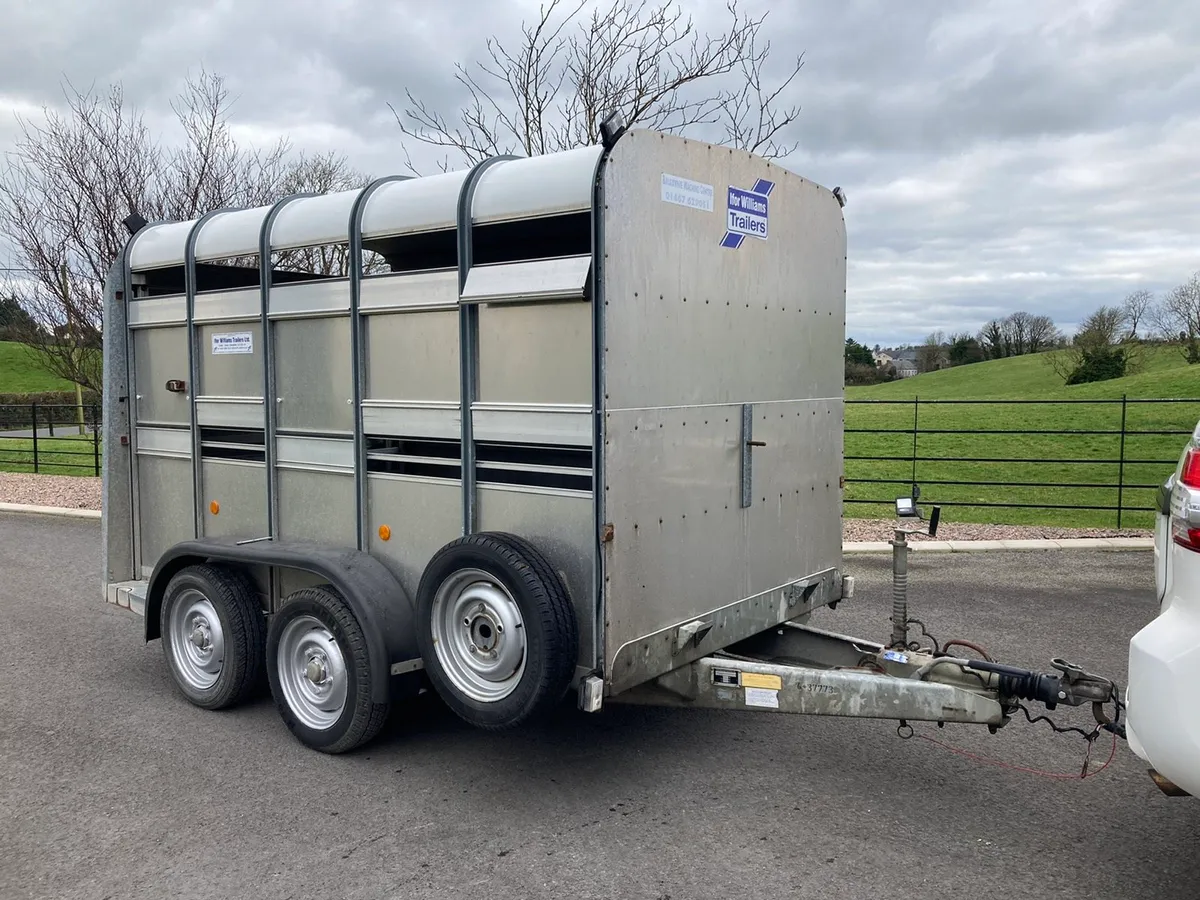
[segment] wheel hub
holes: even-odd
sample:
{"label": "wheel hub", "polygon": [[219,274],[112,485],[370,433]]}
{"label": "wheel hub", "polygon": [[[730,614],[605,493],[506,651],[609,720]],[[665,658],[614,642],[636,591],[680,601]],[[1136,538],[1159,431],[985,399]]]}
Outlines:
{"label": "wheel hub", "polygon": [[497,647],[501,643],[504,632],[504,626],[485,604],[480,604],[476,609],[474,615],[464,619],[464,624],[468,632],[468,636],[473,647],[479,652],[487,654],[493,658],[497,658]]}
{"label": "wheel hub", "polygon": [[211,649],[211,631],[208,626],[207,622],[197,619],[194,623],[189,639],[193,646],[202,651]]}
{"label": "wheel hub", "polygon": [[328,680],[328,672],[327,661],[317,656],[310,658],[305,668],[304,675],[312,684],[319,685]]}

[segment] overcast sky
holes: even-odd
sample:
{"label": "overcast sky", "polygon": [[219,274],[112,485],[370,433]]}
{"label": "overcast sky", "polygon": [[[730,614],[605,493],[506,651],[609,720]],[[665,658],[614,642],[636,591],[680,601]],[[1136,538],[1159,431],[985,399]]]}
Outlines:
{"label": "overcast sky", "polygon": [[[803,51],[807,63],[792,88],[803,111],[792,135],[802,148],[784,163],[806,177],[846,190],[849,240],[848,334],[870,344],[918,340],[933,329],[975,331],[986,319],[1020,309],[1047,313],[1067,329],[1098,304],[1118,302],[1134,288],[1167,289],[1200,268],[1200,5],[1184,0],[1001,0],[952,3],[935,0],[774,0],[766,28],[779,64]],[[399,133],[388,107],[408,88],[450,114],[461,97],[453,81],[453,62],[480,59],[487,36],[513,37],[537,0],[387,0],[150,0],[0,0],[0,149],[12,146],[15,113],[34,115],[43,104],[59,104],[63,77],[81,86],[120,81],[151,122],[166,128],[169,101],[188,71],[204,66],[227,77],[239,98],[234,113],[240,138],[265,142],[285,133],[300,149],[343,151],[358,166],[375,174],[400,170]],[[684,4],[701,25],[723,22],[723,1],[693,0]]]}

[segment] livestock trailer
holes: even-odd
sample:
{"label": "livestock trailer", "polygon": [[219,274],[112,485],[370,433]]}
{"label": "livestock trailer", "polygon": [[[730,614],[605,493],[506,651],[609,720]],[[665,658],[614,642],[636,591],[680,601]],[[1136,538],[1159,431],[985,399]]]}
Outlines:
{"label": "livestock trailer", "polygon": [[349,750],[376,734],[390,705],[430,687],[463,719],[489,729],[514,725],[559,704],[571,689],[588,712],[611,700],[1002,724],[1010,707],[985,678],[944,666],[907,679],[926,659],[805,627],[806,616],[850,593],[840,554],[846,242],[841,195],[750,153],[649,131],[606,129],[604,144],[530,158],[493,157],[463,172],[378,179],[362,190],[286,198],[266,208],[216,210],[193,221],[130,225],[135,233],[108,277],[105,325],[105,599],[143,614],[146,640],[160,639],[175,685],[192,704],[213,709],[239,703],[266,678],[284,722],[303,743],[329,753]]}

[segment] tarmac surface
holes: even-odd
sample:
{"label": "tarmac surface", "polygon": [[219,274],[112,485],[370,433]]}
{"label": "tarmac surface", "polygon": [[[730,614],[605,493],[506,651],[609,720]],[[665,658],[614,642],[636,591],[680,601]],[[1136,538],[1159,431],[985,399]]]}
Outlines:
{"label": "tarmac surface", "polygon": [[[190,707],[173,689],[158,642],[142,644],[140,620],[101,601],[99,522],[0,513],[0,894],[1,898],[488,898],[875,898],[901,895],[1146,900],[1200,896],[1200,800],[1164,798],[1123,742],[1109,768],[1088,780],[1048,778],[967,758],[921,739],[925,736],[1014,765],[1078,775],[1085,750],[1082,739],[1016,720],[996,735],[964,726],[916,726],[916,739],[900,740],[894,723],[608,706],[597,716],[566,709],[551,723],[503,735],[471,730],[430,697],[397,711],[382,737],[353,755],[331,758],[305,749],[288,734],[268,697],[238,710],[215,714]],[[1151,555],[1143,551],[1055,551],[913,555],[910,612],[940,638],[970,638],[1007,663],[1043,668],[1057,655],[1124,682],[1128,638],[1153,616]],[[888,635],[890,559],[871,555],[846,558],[859,595],[813,623],[877,640]],[[1093,748],[1093,772],[1108,758],[1114,744],[1105,736]],[[1085,724],[1086,711],[1058,711],[1056,718]]]}

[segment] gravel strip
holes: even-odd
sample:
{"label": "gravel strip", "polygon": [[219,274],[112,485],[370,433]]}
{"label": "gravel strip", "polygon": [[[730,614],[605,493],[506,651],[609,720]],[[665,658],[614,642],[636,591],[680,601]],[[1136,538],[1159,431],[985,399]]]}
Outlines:
{"label": "gravel strip", "polygon": [[34,505],[63,508],[101,510],[102,479],[98,477],[39,475],[20,473],[0,473],[0,502]]}
{"label": "gravel strip", "polygon": [[[0,473],[0,502],[18,503],[55,507],[99,510],[101,506],[101,478],[87,477]],[[1152,531],[1135,529],[1071,528],[1035,526],[994,525],[950,522],[940,524],[937,540],[1001,540],[1142,537],[1152,536]],[[843,522],[843,540],[848,541],[883,541],[891,539],[897,522],[890,520],[848,519]],[[914,542],[927,538],[918,535],[913,537]]]}
{"label": "gravel strip", "polygon": [[[1010,540],[1132,537],[1131,538],[1153,537],[1152,530],[1089,528],[1068,528],[1048,526],[993,525],[970,523],[941,523],[935,539],[940,541],[951,540]],[[892,520],[847,519],[843,523],[843,540],[848,542],[869,541],[884,541],[892,539],[897,523],[909,528],[912,523],[899,523]],[[909,537],[911,541],[929,540],[928,536],[917,535]]]}

